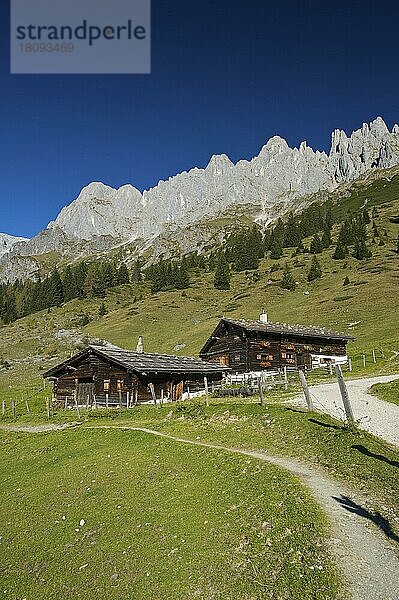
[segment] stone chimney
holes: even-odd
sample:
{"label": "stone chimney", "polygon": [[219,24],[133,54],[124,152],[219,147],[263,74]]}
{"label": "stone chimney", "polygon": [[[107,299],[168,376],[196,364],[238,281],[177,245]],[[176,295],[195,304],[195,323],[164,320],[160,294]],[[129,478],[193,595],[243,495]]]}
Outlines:
{"label": "stone chimney", "polygon": [[266,313],[264,308],[262,308],[262,312],[261,312],[259,320],[263,323],[266,324],[268,323],[268,317],[267,313]]}
{"label": "stone chimney", "polygon": [[137,345],[136,350],[137,353],[143,353],[144,349],[143,350],[143,345],[142,336],[139,336]]}

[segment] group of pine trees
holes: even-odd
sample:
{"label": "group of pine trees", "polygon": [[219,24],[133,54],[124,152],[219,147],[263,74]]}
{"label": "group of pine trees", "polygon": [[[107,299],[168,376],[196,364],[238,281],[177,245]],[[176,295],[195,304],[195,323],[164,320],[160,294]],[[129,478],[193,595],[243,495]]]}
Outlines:
{"label": "group of pine trees", "polygon": [[145,278],[151,282],[151,292],[156,293],[160,291],[164,291],[176,289],[184,289],[188,288],[190,283],[189,270],[189,260],[185,257],[180,261],[175,261],[162,259],[150,266],[145,271]]}
{"label": "group of pine trees", "polygon": [[[130,274],[124,262],[118,267],[114,261],[100,260],[89,263],[83,262],[68,266],[60,273],[56,268],[44,279],[0,285],[0,318],[5,324],[33,312],[56,306],[75,298],[105,297],[107,289],[132,281],[139,282],[144,278],[151,284],[151,292],[187,288],[190,284],[190,271],[195,270],[198,274],[202,268],[214,272],[214,288],[224,290],[230,289],[231,272],[256,271],[262,258],[266,256],[276,260],[282,257],[285,248],[294,248],[293,256],[306,252],[313,254],[307,277],[309,282],[323,276],[317,256],[332,245],[331,233],[334,223],[341,223],[337,242],[332,257],[337,260],[346,258],[350,254],[358,260],[367,259],[371,254],[368,245],[368,226],[371,222],[374,242],[379,235],[378,229],[366,209],[354,216],[349,216],[342,220],[334,216],[333,204],[329,201],[323,204],[312,204],[299,214],[289,214],[285,221],[278,219],[275,226],[262,232],[258,225],[237,229],[229,234],[222,245],[210,253],[208,258],[196,253],[189,254],[179,260],[161,259],[149,267],[142,273],[140,261],[136,262]],[[280,287],[293,291],[297,284],[289,266],[285,265]],[[304,248],[304,239],[312,237],[308,248]],[[374,208],[372,218],[377,214]]]}
{"label": "group of pine trees", "polygon": [[[64,302],[77,298],[105,297],[107,289],[130,282],[129,271],[123,262],[118,268],[113,261],[102,260],[89,263],[83,262],[68,266],[61,272],[55,267],[50,275],[42,279],[40,278],[36,281],[28,280],[24,282],[17,281],[13,284],[0,284],[0,319],[6,324],[34,312],[60,305]],[[137,268],[135,272],[137,277]]]}

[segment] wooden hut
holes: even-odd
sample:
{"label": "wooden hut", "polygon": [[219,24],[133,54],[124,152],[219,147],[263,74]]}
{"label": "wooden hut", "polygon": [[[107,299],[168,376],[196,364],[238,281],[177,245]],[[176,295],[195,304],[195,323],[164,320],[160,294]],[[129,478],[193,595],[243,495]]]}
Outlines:
{"label": "wooden hut", "polygon": [[263,312],[259,321],[239,320],[223,318],[219,323],[201,350],[200,355],[204,360],[213,362],[223,367],[230,367],[233,372],[241,373],[254,371],[273,370],[278,371],[285,367],[289,369],[312,369],[338,363],[342,364],[347,362],[346,346],[348,341],[355,339],[345,334],[328,330],[324,328],[295,325],[268,322],[267,315]]}
{"label": "wooden hut", "polygon": [[152,400],[151,387],[158,398],[178,400],[188,388],[193,392],[204,388],[204,376],[210,382],[220,382],[227,367],[193,358],[131,351],[110,345],[91,345],[82,351],[47,371],[43,376],[53,382],[53,401],[60,406],[75,403],[91,405],[111,405],[129,406],[133,404]]}

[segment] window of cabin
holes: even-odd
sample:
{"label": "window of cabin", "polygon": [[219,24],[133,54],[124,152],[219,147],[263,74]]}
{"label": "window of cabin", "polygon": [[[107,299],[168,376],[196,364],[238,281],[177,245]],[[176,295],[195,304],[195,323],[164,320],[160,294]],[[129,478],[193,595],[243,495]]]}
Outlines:
{"label": "window of cabin", "polygon": [[274,358],[275,357],[271,354],[261,354],[257,355],[257,360],[262,361],[272,361]]}
{"label": "window of cabin", "polygon": [[120,391],[122,390],[124,382],[124,380],[118,379],[117,382],[117,390]]}
{"label": "window of cabin", "polygon": [[109,392],[110,388],[110,380],[104,380],[104,392]]}

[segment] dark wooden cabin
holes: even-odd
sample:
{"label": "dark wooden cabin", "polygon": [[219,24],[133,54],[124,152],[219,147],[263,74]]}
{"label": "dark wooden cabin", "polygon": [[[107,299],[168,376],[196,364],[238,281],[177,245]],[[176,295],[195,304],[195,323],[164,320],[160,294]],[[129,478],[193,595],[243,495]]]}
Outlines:
{"label": "dark wooden cabin", "polygon": [[223,318],[200,351],[200,356],[204,360],[213,362],[223,367],[230,367],[233,372],[241,373],[254,371],[273,370],[278,371],[285,367],[289,369],[311,369],[337,363],[347,363],[346,345],[348,341],[355,339],[350,336],[320,328],[267,322],[267,315],[261,315],[260,321],[237,320]]}
{"label": "dark wooden cabin", "polygon": [[218,364],[205,362],[199,359],[158,354],[133,352],[109,345],[102,346],[90,345],[89,347],[47,371],[43,376],[53,382],[53,402],[59,405],[75,404],[75,398],[79,404],[94,405],[111,405],[129,406],[136,403],[151,401],[152,397],[149,384],[153,384],[156,397],[174,400],[180,399],[184,391],[194,392],[204,388],[204,376],[211,382],[220,382],[226,369]]}

